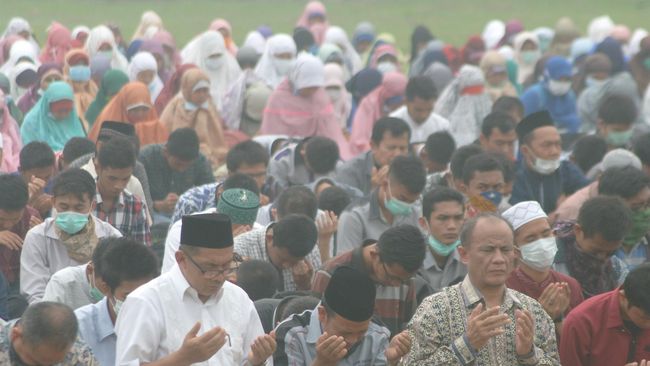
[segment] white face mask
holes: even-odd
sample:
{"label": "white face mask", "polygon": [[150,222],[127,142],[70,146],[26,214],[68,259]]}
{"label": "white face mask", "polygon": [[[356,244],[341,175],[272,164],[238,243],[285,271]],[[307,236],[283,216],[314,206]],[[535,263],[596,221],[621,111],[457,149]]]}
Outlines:
{"label": "white face mask", "polygon": [[334,103],[338,101],[341,97],[341,90],[337,89],[326,89],[326,91],[329,96],[332,103]]}
{"label": "white face mask", "polygon": [[569,81],[563,81],[555,80],[551,79],[548,84],[548,88],[551,93],[552,94],[556,96],[561,96],[566,94],[570,91],[571,87],[571,82]]}
{"label": "white face mask", "polygon": [[592,77],[591,76],[587,76],[585,80],[587,87],[591,87],[593,86],[595,87],[599,87],[603,85],[607,82],[607,79],[600,80]]}
{"label": "white face mask", "polygon": [[550,160],[538,158],[536,157],[533,164],[532,168],[538,173],[544,175],[548,175],[553,173],[560,167],[561,163],[560,159],[556,159]]}
{"label": "white face mask", "polygon": [[382,62],[378,63],[376,69],[383,74],[396,71],[397,69],[396,65],[394,63],[387,61]]}
{"label": "white face mask", "polygon": [[224,61],[222,57],[214,57],[206,59],[205,64],[206,68],[210,70],[215,71],[219,70],[222,66]]}
{"label": "white face mask", "polygon": [[280,76],[286,76],[291,68],[293,60],[291,59],[284,59],[274,58],[274,59],[273,63],[276,71]]}
{"label": "white face mask", "polygon": [[555,237],[549,237],[545,238],[542,238],[530,243],[521,246],[519,250],[520,250],[522,262],[534,269],[540,271],[545,271],[552,265],[556,254],[558,250]]}

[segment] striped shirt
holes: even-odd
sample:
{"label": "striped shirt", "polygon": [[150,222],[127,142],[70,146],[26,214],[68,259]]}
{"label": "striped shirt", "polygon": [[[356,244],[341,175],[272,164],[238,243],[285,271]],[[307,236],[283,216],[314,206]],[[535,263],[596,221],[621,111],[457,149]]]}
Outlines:
{"label": "striped shirt", "polygon": [[103,200],[99,190],[96,195],[96,201],[93,208],[92,214],[101,220],[107,222],[121,232],[123,236],[131,238],[150,247],[152,243],[150,228],[147,219],[147,211],[146,204],[126,190],[123,190],[116,201],[108,212],[104,208]]}

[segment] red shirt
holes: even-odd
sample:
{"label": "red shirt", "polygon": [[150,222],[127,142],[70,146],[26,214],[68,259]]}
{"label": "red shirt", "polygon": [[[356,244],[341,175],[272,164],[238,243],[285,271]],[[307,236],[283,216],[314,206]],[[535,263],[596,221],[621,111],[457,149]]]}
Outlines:
{"label": "red shirt", "polygon": [[566,316],[572,309],[576,307],[584,300],[581,286],[574,278],[555,271],[551,270],[548,277],[540,283],[536,282],[531,278],[518,266],[510,275],[506,282],[507,287],[522,293],[536,300],[538,300],[542,293],[550,284],[560,282],[566,282],[568,285],[571,293],[570,298],[570,303],[568,308],[564,315]]}
{"label": "red shirt", "polygon": [[620,306],[618,296],[619,288],[615,290],[601,294],[586,300],[579,306],[569,313],[563,324],[563,330],[560,345],[560,358],[563,365],[578,366],[613,366],[624,365],[630,362],[639,362],[644,359],[650,359],[650,330],[640,330],[636,337],[636,345],[632,360],[627,360],[633,338],[632,334],[626,329],[620,314]]}

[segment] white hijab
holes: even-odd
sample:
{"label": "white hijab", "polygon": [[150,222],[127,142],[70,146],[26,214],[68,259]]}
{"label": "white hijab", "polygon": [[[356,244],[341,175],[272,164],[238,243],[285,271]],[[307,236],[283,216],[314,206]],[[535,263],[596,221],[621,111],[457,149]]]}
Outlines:
{"label": "white hijab", "polygon": [[148,52],[138,52],[131,60],[128,67],[128,74],[130,81],[137,81],[137,77],[140,72],[150,70],[154,72],[154,78],[148,86],[151,97],[152,105],[162,90],[164,85],[158,75],[157,64],[156,60],[152,54]]}
{"label": "white hijab", "polygon": [[3,34],[1,38],[3,39],[11,35],[17,35],[22,32],[27,31],[30,35],[27,41],[32,45],[37,55],[41,52],[38,44],[34,38],[32,34],[32,30],[30,25],[28,21],[23,18],[19,17],[15,17],[9,20],[8,25]]}
{"label": "white hijab", "polygon": [[362,62],[360,57],[351,43],[345,31],[341,27],[335,26],[330,26],[325,33],[325,39],[323,43],[331,43],[337,45],[342,51],[345,61],[345,65],[349,75],[354,75],[362,69]]}
{"label": "white hijab", "polygon": [[258,55],[263,55],[266,45],[266,40],[260,32],[256,31],[251,31],[247,35],[242,47],[251,47],[256,51]]}
{"label": "white hijab", "polygon": [[593,19],[589,24],[588,29],[588,35],[591,40],[596,44],[602,42],[606,37],[610,36],[615,25],[611,18],[605,15]]}
{"label": "white hijab", "polygon": [[495,49],[500,41],[504,37],[506,29],[506,25],[503,21],[494,19],[488,22],[485,27],[482,34],[482,38],[485,44],[487,50]]}
{"label": "white hijab", "polygon": [[86,42],[86,50],[91,60],[100,52],[99,49],[103,44],[107,43],[112,47],[111,56],[111,68],[120,70],[127,73],[128,63],[125,56],[120,53],[116,44],[114,36],[111,30],[103,24],[92,29],[90,32]]}
{"label": "white hijab", "polygon": [[270,88],[275,89],[280,82],[288,75],[289,67],[283,75],[278,69],[278,61],[273,55],[284,53],[291,53],[295,57],[297,50],[296,45],[292,37],[286,34],[278,34],[269,38],[266,44],[266,48],[255,69],[255,74],[267,84]]}
{"label": "white hijab", "polygon": [[156,12],[150,10],[146,11],[142,14],[140,22],[137,28],[132,37],[132,40],[145,38],[147,39],[151,37],[144,37],[150,27],[154,27],[160,30],[164,29],[162,20]]}
{"label": "white hijab", "polygon": [[[526,81],[529,76],[533,74],[536,63],[528,64],[523,62],[522,55],[522,48],[524,44],[528,41],[532,42],[539,48],[540,47],[538,38],[534,33],[530,32],[521,32],[515,36],[514,41],[514,46],[515,60],[517,64],[518,68],[518,81],[520,84]],[[539,55],[541,58],[541,49]]]}
{"label": "white hijab", "polygon": [[6,76],[10,76],[12,70],[19,62],[20,58],[29,58],[36,67],[37,69],[40,64],[38,60],[38,55],[36,50],[29,41],[22,39],[18,40],[11,46],[8,60],[0,68],[0,72],[6,75]]}

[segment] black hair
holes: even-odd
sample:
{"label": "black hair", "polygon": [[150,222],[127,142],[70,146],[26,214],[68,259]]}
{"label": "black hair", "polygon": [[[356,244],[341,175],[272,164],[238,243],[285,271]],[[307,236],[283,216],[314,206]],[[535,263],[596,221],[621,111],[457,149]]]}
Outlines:
{"label": "black hair", "polygon": [[626,166],[624,167],[616,167],[610,168],[604,171],[599,180],[598,191],[600,195],[617,196],[626,199],[633,197],[638,194],[641,190],[650,186],[650,179],[645,173],[638,169],[631,166]]}
{"label": "black hair", "polygon": [[480,154],[484,152],[482,148],[475,144],[469,144],[471,145],[466,145],[456,150],[451,157],[450,165],[450,169],[453,177],[458,180],[462,179],[464,166],[467,160],[471,157]]}
{"label": "black hair", "polygon": [[606,97],[600,103],[598,111],[598,116],[600,120],[607,125],[614,124],[621,125],[619,124],[628,125],[633,124],[637,117],[637,107],[634,102],[630,97],[623,95],[618,95],[614,94]]}
{"label": "black hair", "polygon": [[286,248],[291,256],[297,258],[303,258],[311,252],[316,244],[318,236],[318,232],[314,220],[304,215],[298,214],[291,214],[284,217],[272,226],[273,234],[273,247]]}
{"label": "black hair", "polygon": [[237,273],[237,285],[244,290],[252,301],[268,298],[272,298],[280,287],[280,277],[277,269],[269,261],[255,260],[248,260],[240,264]]}
{"label": "black hair", "polygon": [[180,128],[171,133],[167,142],[166,145],[167,152],[171,155],[184,161],[191,161],[199,157],[199,139],[193,128]]}
{"label": "black hair", "polygon": [[438,98],[438,93],[436,89],[432,79],[426,76],[414,76],[409,79],[406,88],[405,94],[408,101],[413,101],[416,97],[423,100],[433,100]]}
{"label": "black hair", "polygon": [[442,130],[444,131],[438,131],[429,135],[426,141],[424,148],[428,159],[442,165],[448,165],[456,148],[455,141],[452,136],[448,131]]}
{"label": "black hair", "polygon": [[401,119],[392,117],[383,117],[376,121],[373,127],[371,136],[371,140],[375,145],[379,145],[387,132],[394,137],[400,137],[406,134],[410,142],[411,132],[410,128],[406,122]]}
{"label": "black hair", "polygon": [[67,195],[68,194],[72,194],[80,200],[84,200],[84,196],[87,195],[87,198],[92,201],[94,199],[96,192],[96,183],[94,178],[87,171],[76,168],[71,168],[60,173],[54,180],[52,191],[54,197]]}
{"label": "black hair", "polygon": [[476,217],[470,218],[465,221],[461,230],[459,238],[463,247],[467,248],[471,245],[473,234],[478,223],[481,219],[497,220],[505,223],[510,229],[514,239],[514,231],[511,223],[498,214],[490,212],[480,212]]}
{"label": "black hair", "polygon": [[67,163],[71,163],[77,159],[81,157],[95,152],[96,147],[94,142],[84,137],[73,137],[66,143],[64,147],[62,152],[62,156],[63,160]]}
{"label": "black hair", "polygon": [[643,165],[648,166],[650,165],[650,132],[649,132],[639,136],[639,137],[635,138],[633,144],[632,149],[634,153],[641,161]]}
{"label": "black hair", "polygon": [[390,164],[389,173],[389,179],[403,185],[411,193],[418,194],[422,192],[426,183],[426,172],[421,160],[418,158],[411,156],[396,156]]}
{"label": "black hair", "polygon": [[101,267],[102,263],[101,260],[108,247],[112,242],[110,239],[113,237],[106,237],[108,238],[103,238],[99,240],[93,251],[91,260],[93,267],[94,272],[96,276],[101,277]]}
{"label": "black hair", "polygon": [[20,171],[24,171],[41,168],[52,167],[55,163],[55,155],[51,147],[45,143],[40,141],[33,141],[23,146],[19,155]]}
{"label": "black hair", "polygon": [[500,152],[488,152],[487,155],[493,157],[499,161],[501,165],[502,170],[504,177],[504,182],[509,183],[514,181],[517,167],[516,166],[516,162],[507,157],[506,155]]}
{"label": "black hair", "polygon": [[260,144],[252,140],[248,140],[237,144],[228,151],[226,158],[226,162],[227,170],[232,173],[236,172],[243,164],[250,165],[254,165],[261,164],[268,165],[269,156],[265,148]]}
{"label": "black hair", "polygon": [[592,167],[601,162],[608,150],[607,142],[604,138],[598,135],[586,135],[581,137],[575,142],[572,153],[573,159],[576,165],[586,174]]}
{"label": "black hair", "polygon": [[102,168],[112,168],[116,169],[133,168],[136,162],[135,155],[135,149],[131,141],[125,137],[115,137],[104,143],[103,142],[97,156],[97,161]]}
{"label": "black hair", "polygon": [[423,215],[428,221],[435,210],[435,205],[442,202],[457,202],[462,208],[464,213],[464,199],[463,195],[459,192],[453,189],[445,187],[440,187],[428,192],[423,196],[422,203],[422,209]]}
{"label": "black hair", "polygon": [[343,211],[351,202],[351,200],[347,193],[341,188],[336,186],[332,186],[323,190],[320,194],[318,198],[318,209],[325,211],[331,211],[335,213],[339,218]]}
{"label": "black hair", "polygon": [[[277,310],[281,310],[279,315],[278,320],[283,320],[295,314],[300,314],[306,310],[313,310],[318,305],[321,300],[317,297],[312,295],[305,295],[293,297],[287,300],[281,309],[279,305]],[[327,314],[331,315],[334,313],[332,310],[332,314]]]}
{"label": "black hair", "polygon": [[628,274],[622,286],[625,293],[625,296],[628,301],[628,308],[632,306],[642,309],[646,316],[650,314],[650,263],[645,263],[638,266]]}
{"label": "black hair", "polygon": [[500,161],[494,155],[488,154],[479,154],[470,157],[465,163],[463,167],[463,174],[462,176],[464,184],[468,185],[473,178],[476,172],[483,172],[500,171],[503,175],[503,168]]}
{"label": "black hair", "polygon": [[501,133],[507,133],[514,130],[516,126],[515,122],[510,115],[504,112],[500,111],[494,111],[487,115],[484,119],[481,128],[481,132],[484,137],[489,138],[496,127]]}
{"label": "black hair", "polygon": [[277,200],[276,205],[278,220],[290,214],[303,214],[313,219],[316,219],[317,209],[317,200],[315,195],[309,188],[302,186],[291,186],[284,190],[279,196]]}
{"label": "black hair", "polygon": [[601,234],[604,239],[608,241],[618,241],[622,240],[631,224],[631,211],[620,198],[611,196],[596,196],[586,201],[581,207],[578,214],[577,222],[587,238],[592,238],[597,234]]}
{"label": "black hair", "polygon": [[60,350],[64,350],[76,341],[78,330],[78,322],[73,310],[64,304],[45,301],[32,304],[26,309],[20,320],[19,325],[22,330],[22,337],[25,342],[31,346],[36,347],[44,344],[53,346]]}
{"label": "black hair", "polygon": [[413,273],[421,267],[425,256],[426,245],[424,236],[418,228],[412,225],[399,225],[385,230],[381,235],[376,243],[380,259],[384,264],[399,264],[406,272]]}
{"label": "black hair", "polygon": [[24,180],[19,176],[6,174],[4,175],[0,175],[0,210],[7,211],[18,211],[24,209],[28,203],[29,197],[28,187]]}
{"label": "black hair", "polygon": [[331,172],[335,169],[336,165],[339,160],[339,149],[337,143],[331,139],[319,136],[309,138],[304,144],[305,152],[305,158],[310,169],[314,173],[323,175]]}
{"label": "black hair", "polygon": [[107,242],[107,249],[100,259],[100,276],[113,292],[125,281],[135,281],[145,279],[154,279],[158,274],[158,261],[156,256],[150,248],[143,244],[132,239],[123,237],[121,238],[112,237],[103,239]]}
{"label": "black hair", "polygon": [[[493,103],[492,108],[492,112],[499,111],[508,113],[516,109],[522,116],[524,113],[524,108],[523,104],[519,98],[511,96],[501,96]],[[518,123],[520,121],[514,121]]]}
{"label": "black hair", "polygon": [[235,188],[239,188],[248,190],[254,193],[259,196],[260,192],[259,188],[255,180],[251,177],[245,174],[239,173],[234,173],[236,174],[229,175],[223,183],[222,187],[224,191],[230,189]]}

